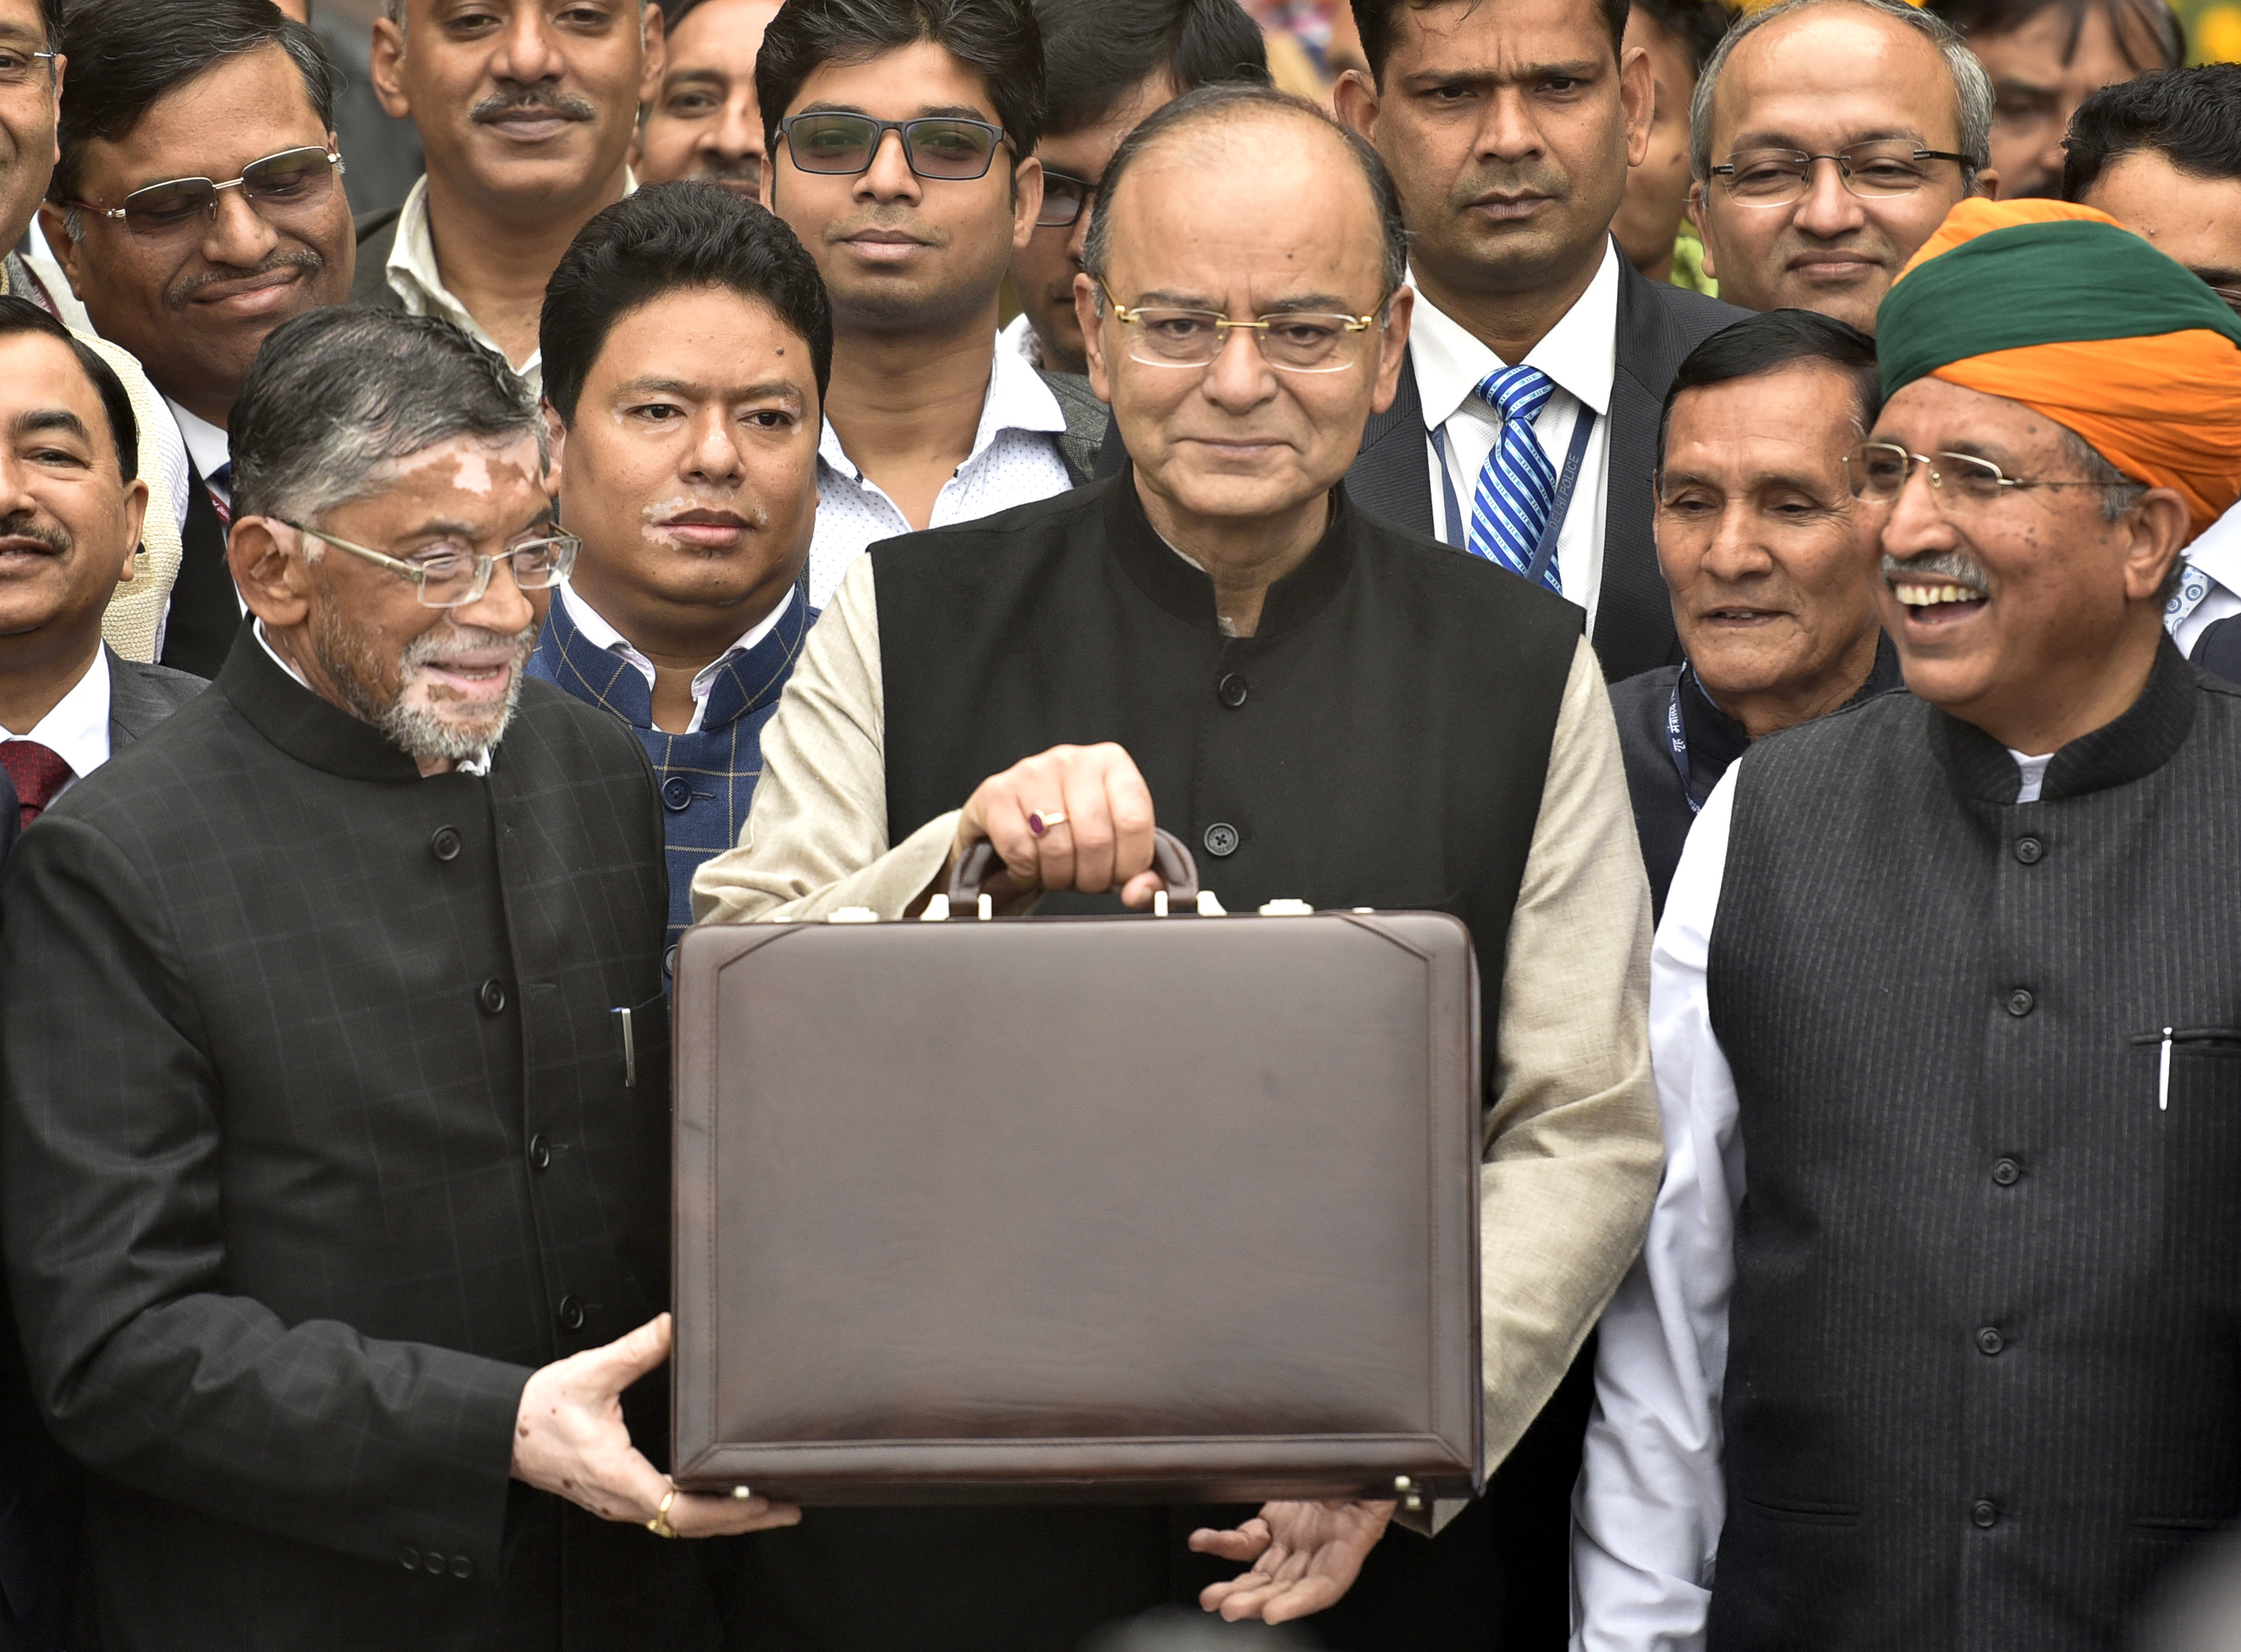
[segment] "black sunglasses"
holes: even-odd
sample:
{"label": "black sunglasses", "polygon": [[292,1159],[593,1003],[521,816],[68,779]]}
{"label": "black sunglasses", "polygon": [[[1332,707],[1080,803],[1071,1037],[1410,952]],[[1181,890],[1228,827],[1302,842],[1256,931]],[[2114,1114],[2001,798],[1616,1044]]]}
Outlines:
{"label": "black sunglasses", "polygon": [[990,170],[997,146],[1007,140],[1002,128],[963,117],[932,117],[897,122],[842,111],[814,111],[787,117],[779,123],[795,168],[804,172],[833,176],[861,174],[870,169],[888,131],[900,133],[909,169],[922,179],[967,181],[982,178]]}

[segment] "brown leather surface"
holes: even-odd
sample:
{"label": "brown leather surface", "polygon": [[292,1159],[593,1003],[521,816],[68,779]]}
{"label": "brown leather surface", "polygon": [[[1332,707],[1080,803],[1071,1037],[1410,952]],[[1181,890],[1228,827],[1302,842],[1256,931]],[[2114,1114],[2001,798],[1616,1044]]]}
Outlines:
{"label": "brown leather surface", "polygon": [[1477,1200],[1480,1124],[1476,970],[1464,926],[1442,913],[1132,917],[697,927],[684,937],[675,972],[677,1120],[675,1478],[689,1488],[736,1485],[806,1503],[1063,1500],[1244,1502],[1277,1495],[1390,1495],[1398,1475],[1439,1495],[1475,1490],[1480,1476]]}

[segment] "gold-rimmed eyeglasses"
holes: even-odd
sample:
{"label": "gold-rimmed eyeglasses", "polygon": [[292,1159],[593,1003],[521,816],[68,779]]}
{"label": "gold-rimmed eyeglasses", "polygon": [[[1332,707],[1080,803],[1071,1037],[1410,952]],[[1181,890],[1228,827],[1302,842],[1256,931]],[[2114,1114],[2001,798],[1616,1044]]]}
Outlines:
{"label": "gold-rimmed eyeglasses", "polygon": [[487,592],[498,562],[508,561],[517,586],[525,592],[557,587],[569,574],[580,550],[581,539],[568,533],[543,533],[515,541],[500,553],[485,554],[460,545],[438,543],[400,558],[336,537],[325,532],[275,518],[306,538],[333,546],[390,570],[416,585],[420,605],[442,610],[472,605]]}
{"label": "gold-rimmed eyeglasses", "polygon": [[1917,465],[1925,472],[1934,498],[1943,508],[1981,508],[2004,498],[2009,492],[2040,488],[2105,487],[2104,483],[2075,479],[2055,480],[2008,477],[1996,463],[1977,456],[1947,451],[1928,455],[1917,454],[1896,444],[1870,441],[1846,453],[1843,463],[1853,496],[1877,504],[1888,504],[1896,499]]}
{"label": "gold-rimmed eyeglasses", "polygon": [[1387,293],[1370,311],[1359,316],[1314,311],[1279,311],[1251,320],[1234,320],[1218,311],[1157,305],[1128,306],[1120,304],[1100,278],[1097,287],[1118,322],[1134,329],[1129,358],[1148,365],[1184,368],[1208,366],[1218,358],[1231,331],[1245,331],[1256,336],[1262,358],[1271,368],[1299,373],[1341,371],[1356,365],[1357,357],[1345,347],[1350,338],[1379,324],[1392,295]]}
{"label": "gold-rimmed eyeglasses", "polygon": [[323,206],[331,197],[337,180],[346,169],[338,152],[322,144],[287,150],[249,164],[235,179],[221,182],[201,177],[171,179],[133,191],[115,208],[81,199],[64,199],[62,206],[124,224],[129,231],[142,237],[168,238],[216,218],[219,194],[236,188],[264,218],[285,217]]}

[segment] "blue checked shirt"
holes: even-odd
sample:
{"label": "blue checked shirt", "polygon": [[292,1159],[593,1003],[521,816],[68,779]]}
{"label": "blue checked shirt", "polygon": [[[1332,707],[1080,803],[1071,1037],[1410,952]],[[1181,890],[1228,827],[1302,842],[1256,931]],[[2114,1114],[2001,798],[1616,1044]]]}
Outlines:
{"label": "blue checked shirt", "polygon": [[669,949],[691,920],[692,878],[703,861],[737,845],[761,770],[760,732],[775,710],[814,618],[804,587],[798,585],[766,633],[735,646],[695,679],[706,688],[694,727],[684,733],[671,733],[654,727],[651,713],[652,686],[641,665],[623,653],[595,643],[577,622],[573,591],[557,592],[527,672],[618,716],[637,732],[655,771],[665,810],[670,906]]}

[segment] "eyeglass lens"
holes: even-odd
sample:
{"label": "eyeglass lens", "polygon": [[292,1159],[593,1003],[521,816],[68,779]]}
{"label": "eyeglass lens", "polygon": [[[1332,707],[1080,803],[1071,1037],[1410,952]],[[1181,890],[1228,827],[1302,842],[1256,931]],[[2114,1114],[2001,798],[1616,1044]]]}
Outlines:
{"label": "eyeglass lens", "polygon": [[[1894,499],[1903,488],[1917,460],[1905,449],[1891,444],[1871,443],[1863,445],[1844,458],[1848,479],[1856,496],[1883,504]],[[1991,462],[1970,455],[1944,451],[1929,457],[1934,462],[1926,466],[1933,491],[1943,500],[1958,499],[1981,503],[1998,498],[2005,490],[2004,473]]]}
{"label": "eyeglass lens", "polygon": [[443,546],[406,558],[423,576],[419,583],[421,603],[431,607],[457,607],[476,601],[486,591],[497,560],[510,560],[516,585],[525,591],[549,589],[559,584],[572,566],[579,543],[572,537],[558,537],[521,542],[497,558],[485,558],[458,547]]}
{"label": "eyeglass lens", "polygon": [[1046,168],[1044,175],[1044,195],[1037,220],[1038,227],[1065,227],[1076,224],[1100,186]]}
{"label": "eyeglass lens", "polygon": [[[237,183],[244,196],[263,213],[284,215],[322,205],[331,195],[337,169],[335,160],[324,148],[305,147],[268,157],[244,168]],[[123,203],[127,225],[144,234],[164,234],[212,214],[220,184],[205,177],[171,180],[131,193]]]}
{"label": "eyeglass lens", "polygon": [[965,181],[983,177],[990,168],[1000,135],[998,129],[969,120],[934,117],[893,124],[845,112],[819,112],[792,117],[783,124],[794,165],[801,171],[831,175],[857,174],[869,170],[887,130],[900,131],[907,163],[913,174],[930,179]]}
{"label": "eyeglass lens", "polygon": [[[1268,318],[1266,328],[1254,327],[1262,355],[1270,366],[1293,371],[1337,371],[1353,365],[1353,355],[1345,346],[1355,329],[1355,318],[1335,314],[1300,313]],[[1135,340],[1130,352],[1132,358],[1154,366],[1203,367],[1218,358],[1229,328],[1222,324],[1225,318],[1211,311],[1146,309],[1136,311]]]}
{"label": "eyeglass lens", "polygon": [[1934,177],[1933,168],[1945,163],[1922,152],[1910,141],[1860,144],[1833,157],[1809,157],[1802,151],[1770,150],[1737,151],[1729,159],[1730,171],[1723,175],[1729,191],[1741,201],[1769,204],[1796,199],[1807,192],[1812,164],[1816,158],[1834,158],[1844,185],[1853,195],[1870,198],[1905,195],[1927,185]]}

